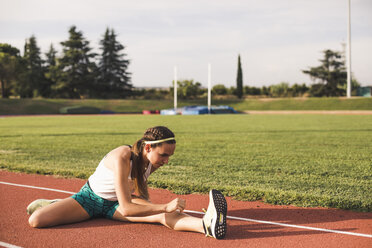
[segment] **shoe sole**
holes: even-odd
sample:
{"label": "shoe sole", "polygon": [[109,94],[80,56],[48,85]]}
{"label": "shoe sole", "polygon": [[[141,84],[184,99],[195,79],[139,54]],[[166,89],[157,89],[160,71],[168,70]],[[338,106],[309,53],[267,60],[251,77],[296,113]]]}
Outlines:
{"label": "shoe sole", "polygon": [[211,227],[212,235],[217,239],[222,239],[225,237],[227,229],[226,221],[227,209],[227,203],[223,195],[220,191],[214,189],[210,191],[210,197],[213,201],[212,202],[215,210],[214,215],[213,222],[211,223]]}

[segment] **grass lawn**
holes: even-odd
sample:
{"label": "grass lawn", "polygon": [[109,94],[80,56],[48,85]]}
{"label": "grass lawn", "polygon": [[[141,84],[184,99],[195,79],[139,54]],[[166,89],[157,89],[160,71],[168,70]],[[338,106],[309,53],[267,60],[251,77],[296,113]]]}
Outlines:
{"label": "grass lawn", "polygon": [[[99,109],[109,111],[131,113],[140,113],[144,110],[157,110],[173,108],[173,100],[117,100],[87,99],[83,100],[63,99],[0,99],[0,115],[42,114],[60,114],[59,110],[64,107],[70,106],[87,106],[99,108]],[[273,98],[253,99],[239,100],[235,99],[229,100],[212,100],[212,105],[229,105],[238,111],[255,110],[372,110],[372,98],[358,98],[354,97],[350,99],[336,98]],[[177,105],[180,107],[191,105],[207,105],[207,99],[200,99],[198,100],[180,100]]]}
{"label": "grass lawn", "polygon": [[86,178],[93,172],[101,159],[111,149],[124,144],[133,144],[142,134],[147,127],[158,125],[166,125],[176,133],[177,149],[169,164],[152,175],[149,182],[151,187],[167,188],[178,193],[207,192],[211,188],[217,188],[225,194],[241,200],[260,200],[275,204],[292,204],[300,206],[321,206],[372,212],[372,116],[342,115],[222,115],[186,116],[132,115],[130,116],[72,116],[12,117],[0,118],[0,167],[8,170]]}

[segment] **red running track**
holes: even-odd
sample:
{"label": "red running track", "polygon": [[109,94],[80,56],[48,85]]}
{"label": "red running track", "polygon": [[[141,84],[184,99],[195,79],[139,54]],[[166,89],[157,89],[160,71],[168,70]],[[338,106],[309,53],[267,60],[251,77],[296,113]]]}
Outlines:
{"label": "red running track", "polygon": [[[365,237],[346,234],[325,232],[294,227],[287,227],[250,221],[228,220],[228,231],[225,240],[216,240],[197,233],[183,232],[177,232],[156,224],[128,223],[102,219],[95,219],[80,223],[42,229],[29,228],[26,207],[32,201],[38,198],[54,199],[69,197],[66,193],[14,186],[0,183],[0,246],[5,243],[21,247],[156,247],[263,247],[269,247],[372,247],[372,213],[361,213],[341,210],[321,208],[302,208],[290,206],[274,206],[258,202],[247,202],[237,201],[227,198],[228,206],[228,215],[244,218],[311,227],[369,235]],[[0,182],[28,185],[77,192],[86,181],[78,179],[67,179],[48,176],[13,173],[0,170]],[[192,195],[178,196],[187,200],[187,209],[200,212],[202,208],[208,207],[208,195],[190,194]],[[165,203],[177,196],[168,190],[149,190],[152,201],[156,203]]]}

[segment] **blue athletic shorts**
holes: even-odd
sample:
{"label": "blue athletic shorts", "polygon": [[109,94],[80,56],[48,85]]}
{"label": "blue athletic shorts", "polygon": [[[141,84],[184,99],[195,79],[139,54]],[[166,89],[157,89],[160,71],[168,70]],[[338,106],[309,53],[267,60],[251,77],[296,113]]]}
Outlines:
{"label": "blue athletic shorts", "polygon": [[118,201],[111,201],[104,199],[93,192],[89,185],[88,181],[80,190],[79,192],[72,196],[71,197],[77,201],[87,212],[90,216],[91,217],[103,217],[107,218],[112,219],[114,214],[116,210],[119,205]]}

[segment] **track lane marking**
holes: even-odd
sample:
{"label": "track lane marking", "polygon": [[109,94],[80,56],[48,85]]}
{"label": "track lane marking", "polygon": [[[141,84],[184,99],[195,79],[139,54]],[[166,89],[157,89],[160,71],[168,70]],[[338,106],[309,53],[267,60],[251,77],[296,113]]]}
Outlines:
{"label": "track lane marking", "polygon": [[[259,220],[254,219],[244,218],[232,216],[227,216],[228,219],[243,221],[260,223],[265,224],[281,226],[302,229],[313,230],[321,232],[325,232],[341,234],[348,235],[363,237],[372,238],[372,235],[368,234],[359,233],[342,231],[329,229],[311,227],[307,226],[295,225],[275,222]],[[28,185],[18,184],[0,181],[0,184],[2,184],[20,187],[36,189],[58,192],[69,194],[75,194],[76,192],[67,191],[49,188]],[[190,210],[184,210],[184,212],[197,214],[204,215],[204,214],[205,213],[196,211]]]}
{"label": "track lane marking", "polygon": [[29,188],[45,190],[50,191],[59,192],[69,194],[75,194],[76,192],[67,191],[55,189],[48,188],[42,187],[40,187],[28,185],[19,184],[11,183],[0,181],[1,184],[3,184],[15,186]]}
{"label": "track lane marking", "polygon": [[[319,228],[306,226],[297,225],[281,223],[268,221],[259,220],[246,218],[237,217],[231,216],[227,216],[228,219],[237,220],[243,221],[260,223],[265,224],[281,226],[288,227],[312,230],[323,232],[328,232],[333,233],[350,235],[363,237],[372,238],[372,235],[359,233],[350,232],[334,230],[330,229]],[[187,210],[183,211],[186,212],[198,214],[203,214],[205,213],[195,211]]]}
{"label": "track lane marking", "polygon": [[22,248],[22,247],[7,243],[0,241],[0,246],[8,248]]}

